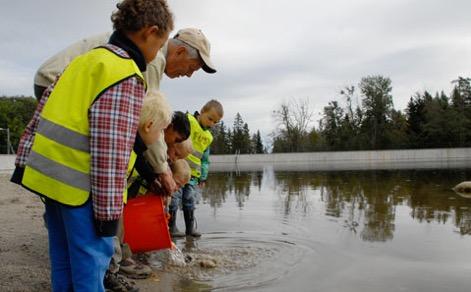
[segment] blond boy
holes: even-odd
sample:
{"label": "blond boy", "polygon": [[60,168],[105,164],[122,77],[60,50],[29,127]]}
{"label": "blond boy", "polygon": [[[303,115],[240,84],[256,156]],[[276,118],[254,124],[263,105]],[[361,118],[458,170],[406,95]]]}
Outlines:
{"label": "blond boy", "polygon": [[172,110],[166,99],[160,91],[151,91],[146,94],[141,111],[138,129],[138,133],[145,145],[152,145],[158,140],[163,139],[163,130],[170,124],[172,117]]}
{"label": "blond boy", "polygon": [[196,112],[192,115],[188,113],[187,115],[190,122],[190,137],[193,147],[192,153],[186,158],[191,168],[191,177],[190,182],[173,195],[169,210],[172,218],[169,223],[169,227],[173,237],[183,236],[176,227],[176,213],[181,199],[184,216],[186,230],[184,235],[198,237],[202,235],[194,229],[195,216],[194,218],[196,187],[203,188],[207,178],[209,163],[209,148],[213,138],[209,130],[221,120],[224,114],[222,105],[216,100],[211,100],[202,107],[201,113]]}

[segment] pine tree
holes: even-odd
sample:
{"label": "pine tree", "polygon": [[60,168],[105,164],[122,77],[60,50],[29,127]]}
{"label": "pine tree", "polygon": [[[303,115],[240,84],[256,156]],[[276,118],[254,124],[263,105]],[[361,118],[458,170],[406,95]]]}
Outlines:
{"label": "pine tree", "polygon": [[252,146],[249,128],[247,123],[244,123],[244,125],[242,135],[242,143],[241,143],[243,147],[241,149],[241,153],[246,154],[252,153]]}
{"label": "pine tree", "polygon": [[252,140],[253,148],[253,153],[260,154],[260,153],[264,153],[264,147],[261,138],[260,132],[261,131],[257,130],[256,135],[255,133]]}
{"label": "pine tree", "polygon": [[248,126],[248,124],[244,122],[240,113],[237,113],[234,120],[234,126],[232,132],[231,143],[233,152],[236,153],[246,154],[251,152],[251,145],[250,132]]}
{"label": "pine tree", "polygon": [[223,122],[221,121],[220,123],[215,125],[211,130],[213,137],[213,141],[211,145],[211,153],[214,154],[226,154],[227,144],[226,146],[227,141],[227,137],[226,128]]}
{"label": "pine tree", "polygon": [[431,100],[431,95],[427,92],[425,92],[423,97],[420,93],[416,93],[413,97],[411,97],[407,106],[406,112],[407,118],[407,133],[409,142],[408,143],[409,147],[416,148],[423,147],[424,141],[424,126],[426,122],[425,109],[426,100]]}

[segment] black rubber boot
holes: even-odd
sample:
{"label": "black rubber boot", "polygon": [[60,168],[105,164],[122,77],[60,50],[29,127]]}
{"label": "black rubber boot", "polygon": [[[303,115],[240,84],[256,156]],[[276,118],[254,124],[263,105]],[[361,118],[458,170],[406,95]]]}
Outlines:
{"label": "black rubber boot", "polygon": [[185,232],[186,236],[199,237],[201,236],[201,233],[197,232],[195,226],[194,210],[187,210],[185,209],[183,210],[184,214],[184,218],[186,230]]}
{"label": "black rubber boot", "polygon": [[179,231],[176,224],[176,218],[177,210],[173,211],[170,211],[169,227],[169,231],[172,238],[184,237],[185,235],[184,233]]}

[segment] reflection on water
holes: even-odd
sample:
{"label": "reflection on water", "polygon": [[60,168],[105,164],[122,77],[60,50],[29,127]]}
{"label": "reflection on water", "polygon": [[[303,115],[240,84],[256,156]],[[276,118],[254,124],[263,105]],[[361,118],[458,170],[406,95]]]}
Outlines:
{"label": "reflection on water", "polygon": [[220,208],[226,200],[226,196],[230,194],[235,196],[239,208],[244,208],[244,202],[249,198],[251,186],[260,189],[263,175],[260,171],[259,173],[241,173],[237,174],[231,173],[222,173],[216,174],[212,177],[211,182],[205,189],[203,193],[203,199],[212,207]]}
{"label": "reflection on water", "polygon": [[[193,241],[182,239],[175,244],[195,261],[183,267],[164,266],[163,272],[178,277],[170,286],[173,290],[196,291],[291,291],[353,292],[384,291],[469,291],[469,276],[471,265],[471,201],[454,193],[451,188],[462,181],[471,179],[471,171],[462,170],[418,171],[314,172],[279,172],[266,167],[263,172],[228,172],[212,173],[197,205],[196,216],[199,230],[203,233],[202,237]],[[182,216],[178,214],[177,222],[183,230]],[[210,261],[210,267],[201,265],[201,261]]]}
{"label": "reflection on water", "polygon": [[[279,197],[282,213],[286,216],[296,212],[296,216],[308,214],[313,209],[313,205],[318,204],[317,208],[322,208],[325,216],[340,218],[344,219],[343,224],[359,235],[362,240],[369,241],[387,241],[393,239],[395,228],[396,210],[397,206],[408,206],[410,217],[419,222],[435,222],[445,224],[453,224],[461,235],[471,234],[471,217],[470,200],[457,195],[450,189],[456,184],[470,176],[464,171],[389,171],[367,172],[275,172],[268,170],[263,172],[243,173],[239,174],[231,173],[220,173],[212,174],[211,182],[204,191],[202,195],[204,202],[215,208],[220,208],[228,196],[233,195],[241,209],[250,198],[252,190],[261,191],[262,181]],[[316,202],[309,198],[318,192],[321,202]]]}

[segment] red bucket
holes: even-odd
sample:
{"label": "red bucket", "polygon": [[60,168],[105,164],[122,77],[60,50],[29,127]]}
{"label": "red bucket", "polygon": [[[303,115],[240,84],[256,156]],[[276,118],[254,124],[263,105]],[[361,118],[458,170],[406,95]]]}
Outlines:
{"label": "red bucket", "polygon": [[168,248],[170,248],[172,243],[169,232],[167,219],[165,214],[163,201],[161,196],[157,196],[149,193],[148,194],[132,199],[130,199],[124,208],[124,242],[128,244],[133,252],[143,252]]}

